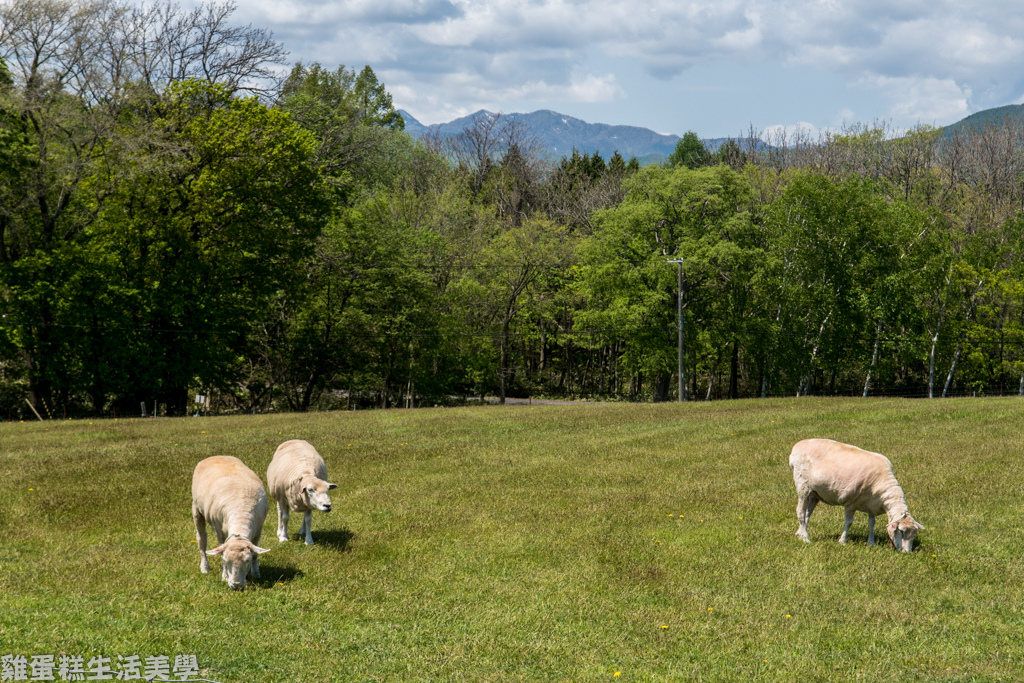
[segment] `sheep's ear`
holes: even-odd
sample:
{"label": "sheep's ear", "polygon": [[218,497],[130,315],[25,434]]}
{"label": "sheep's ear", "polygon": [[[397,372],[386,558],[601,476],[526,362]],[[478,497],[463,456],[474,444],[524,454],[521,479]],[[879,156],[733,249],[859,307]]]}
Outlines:
{"label": "sheep's ear", "polygon": [[263,548],[253,545],[253,550],[258,554],[269,552],[270,549],[267,549]]}
{"label": "sheep's ear", "polygon": [[897,529],[898,523],[898,521],[890,523],[887,527],[887,530],[890,536],[894,535]]}
{"label": "sheep's ear", "polygon": [[333,490],[337,488],[337,484],[329,483],[328,484],[328,490]]}
{"label": "sheep's ear", "polygon": [[223,551],[223,546],[219,546],[217,547],[207,551],[206,552],[207,555],[220,555]]}

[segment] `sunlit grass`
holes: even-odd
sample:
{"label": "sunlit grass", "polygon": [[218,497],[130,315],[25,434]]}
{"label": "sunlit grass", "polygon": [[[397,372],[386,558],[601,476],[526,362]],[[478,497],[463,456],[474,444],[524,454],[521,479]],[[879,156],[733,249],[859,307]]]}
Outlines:
{"label": "sunlit grass", "polygon": [[[206,677],[222,681],[433,680],[1019,680],[1024,667],[1024,575],[1020,558],[1024,481],[1024,401],[1013,399],[922,401],[809,398],[685,405],[522,406],[218,418],[0,424],[0,654],[162,655],[195,654]],[[200,575],[189,506],[191,473],[197,461],[214,454],[236,455],[264,477],[276,445],[290,437],[311,440],[328,463],[335,511],[314,516],[315,547],[276,542],[273,504],[263,533],[262,580],[234,593],[219,579],[219,559],[211,558],[212,574]],[[843,511],[820,505],[811,521],[811,546],[798,541],[788,452],[794,442],[810,436],[836,438],[891,457],[914,517],[927,526],[913,555],[866,546],[866,517],[858,515],[849,545],[838,545]]]}

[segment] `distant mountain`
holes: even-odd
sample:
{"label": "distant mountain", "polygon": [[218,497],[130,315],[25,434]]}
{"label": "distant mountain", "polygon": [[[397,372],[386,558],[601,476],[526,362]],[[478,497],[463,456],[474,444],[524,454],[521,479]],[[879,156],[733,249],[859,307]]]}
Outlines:
{"label": "distant mountain", "polygon": [[[680,136],[660,134],[646,128],[620,125],[594,124],[549,110],[542,110],[527,114],[519,113],[504,114],[502,118],[521,122],[555,158],[570,154],[574,148],[584,153],[600,152],[606,159],[616,150],[626,158],[633,156],[642,161],[649,158],[651,163],[657,160],[662,160],[673,151]],[[405,131],[418,138],[431,131],[437,131],[443,136],[457,135],[482,117],[492,117],[496,114],[482,110],[468,116],[444,123],[425,126],[404,110],[398,110],[405,121]]]}
{"label": "distant mountain", "polygon": [[943,127],[943,134],[948,137],[961,130],[966,131],[983,129],[986,125],[998,125],[1007,119],[1019,121],[1024,121],[1024,105],[1007,105],[977,112],[953,124]]}

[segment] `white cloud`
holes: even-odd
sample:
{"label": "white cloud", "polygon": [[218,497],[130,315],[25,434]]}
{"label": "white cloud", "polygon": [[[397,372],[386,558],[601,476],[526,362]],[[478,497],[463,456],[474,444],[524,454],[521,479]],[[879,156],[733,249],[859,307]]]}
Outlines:
{"label": "white cloud", "polygon": [[388,84],[401,106],[420,106],[435,98],[431,111],[514,110],[518,101],[601,103],[627,97],[629,85],[609,62],[638,64],[667,83],[691,66],[718,62],[776,64],[781,71],[800,64],[827,71],[859,92],[871,91],[889,102],[888,111],[870,112],[869,118],[891,115],[897,125],[911,125],[919,119],[946,123],[974,109],[1011,102],[1024,91],[1024,75],[1018,72],[1024,53],[1024,7],[1014,0],[989,0],[980,6],[951,0],[653,0],[637,3],[596,0],[252,0],[238,14],[243,21],[271,27],[296,58],[357,66],[367,63],[388,74]]}
{"label": "white cloud", "polygon": [[882,76],[874,76],[863,79],[857,86],[862,87],[877,88],[889,93],[894,102],[892,109],[886,114],[899,125],[911,125],[918,122],[929,124],[956,120],[969,114],[970,88],[960,85],[951,79],[919,78],[893,78]]}

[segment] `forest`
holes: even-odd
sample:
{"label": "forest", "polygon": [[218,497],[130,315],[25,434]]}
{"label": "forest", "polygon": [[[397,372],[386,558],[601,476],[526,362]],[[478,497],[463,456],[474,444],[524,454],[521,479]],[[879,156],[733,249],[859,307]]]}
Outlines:
{"label": "forest", "polygon": [[566,397],[630,401],[677,400],[677,264],[682,262],[686,400],[822,395],[935,397],[1024,393],[1024,126],[1013,120],[949,133],[926,125],[895,131],[882,121],[811,136],[802,131],[749,132],[713,151],[688,132],[665,164],[644,167],[612,150],[551,159],[527,130],[497,115],[453,137],[411,138],[374,70],[295,63],[267,31],[235,21],[231,4],[198,6],[3,0],[0,10],[0,409],[6,419],[127,415],[192,413],[197,393],[211,398],[204,411],[231,413],[451,405],[485,397]]}

